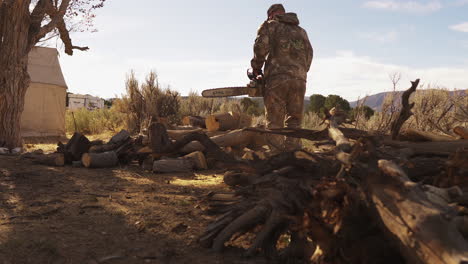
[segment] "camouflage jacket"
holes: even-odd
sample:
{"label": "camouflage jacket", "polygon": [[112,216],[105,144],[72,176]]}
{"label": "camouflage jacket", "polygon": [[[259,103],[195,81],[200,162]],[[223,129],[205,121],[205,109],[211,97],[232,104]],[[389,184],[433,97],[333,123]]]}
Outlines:
{"label": "camouflage jacket", "polygon": [[254,47],[254,57],[251,61],[251,65],[253,69],[261,69],[265,63],[264,73],[267,81],[272,78],[283,77],[300,79],[306,81],[308,71],[309,71],[313,56],[313,50],[305,30],[299,26],[299,21],[295,13],[287,13],[283,15],[277,15],[274,19],[266,21],[259,28]]}

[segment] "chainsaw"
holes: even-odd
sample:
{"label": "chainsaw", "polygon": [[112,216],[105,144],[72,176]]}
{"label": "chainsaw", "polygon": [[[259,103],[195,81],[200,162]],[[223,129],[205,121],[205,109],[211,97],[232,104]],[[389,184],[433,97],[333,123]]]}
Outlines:
{"label": "chainsaw", "polygon": [[247,75],[250,81],[246,86],[234,87],[215,88],[202,91],[202,96],[210,98],[219,97],[230,97],[234,96],[247,95],[250,97],[261,97],[263,96],[262,92],[264,87],[263,72],[259,75],[255,75],[252,69],[247,69]]}

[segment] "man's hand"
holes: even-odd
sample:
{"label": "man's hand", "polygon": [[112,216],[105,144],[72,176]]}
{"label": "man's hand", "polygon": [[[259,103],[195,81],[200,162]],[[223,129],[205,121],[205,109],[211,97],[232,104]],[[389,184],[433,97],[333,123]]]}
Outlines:
{"label": "man's hand", "polygon": [[255,77],[256,78],[259,76],[263,76],[263,72],[262,69],[253,69],[253,74]]}

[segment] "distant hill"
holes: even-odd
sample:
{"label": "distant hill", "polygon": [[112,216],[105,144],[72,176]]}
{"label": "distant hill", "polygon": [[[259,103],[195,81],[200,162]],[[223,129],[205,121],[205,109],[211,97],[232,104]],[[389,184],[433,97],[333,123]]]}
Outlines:
{"label": "distant hill", "polygon": [[[380,110],[381,108],[381,106],[386,96],[393,92],[384,92],[376,94],[368,96],[367,96],[363,99],[359,99],[361,100],[357,101],[350,102],[350,106],[353,108],[357,106],[360,101],[364,100],[365,100],[365,104],[375,110]],[[402,91],[398,91],[398,96],[401,96]]]}
{"label": "distant hill", "polygon": [[[377,111],[381,110],[381,106],[386,96],[393,92],[383,92],[377,94],[368,96],[360,100],[365,100],[364,104],[368,106]],[[468,90],[458,90],[449,92],[453,95],[456,93],[460,93],[460,94],[464,93],[468,93]],[[352,101],[354,102],[350,102],[350,106],[353,108],[357,106],[358,102],[359,101]],[[397,91],[397,97],[400,98],[403,92],[404,91]],[[421,91],[428,91],[426,90],[418,90]]]}

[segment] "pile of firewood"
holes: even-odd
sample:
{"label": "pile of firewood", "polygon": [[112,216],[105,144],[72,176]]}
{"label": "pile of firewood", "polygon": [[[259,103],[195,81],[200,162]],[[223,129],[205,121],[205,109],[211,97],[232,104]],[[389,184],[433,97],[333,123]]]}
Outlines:
{"label": "pile of firewood", "polygon": [[319,131],[283,129],[274,130],[246,129],[258,133],[283,135],[311,140],[322,146],[331,138],[335,144],[332,149],[313,153],[303,150],[279,154],[265,160],[246,161],[226,160],[222,166],[232,169],[225,174],[224,182],[232,187],[232,192],[210,193],[207,197],[208,205],[206,213],[220,216],[209,225],[199,239],[200,244],[219,252],[241,239],[243,244],[254,235],[246,252],[246,256],[260,254],[282,263],[468,263],[468,142],[464,128],[455,128],[459,138],[436,137],[432,134],[412,130],[400,132],[402,125],[411,115],[411,106],[408,102],[409,96],[418,86],[417,80],[408,91],[403,94],[403,107],[398,118],[392,125],[392,139],[379,135],[372,135],[365,131],[338,127],[332,116],[327,130]]}
{"label": "pile of firewood", "polygon": [[[74,133],[70,140],[65,144],[59,142],[56,153],[45,154],[41,151],[22,154],[23,158],[30,159],[37,163],[50,166],[60,166],[71,165],[75,167],[98,168],[108,168],[137,162],[146,170],[150,170],[157,173],[174,172],[186,172],[207,169],[214,166],[213,159],[206,159],[207,148],[202,142],[206,139],[225,151],[230,152],[244,153],[245,147],[258,146],[263,144],[256,133],[238,129],[250,126],[251,117],[244,114],[227,113],[207,116],[203,120],[203,127],[191,121],[189,123],[196,126],[173,126],[158,122],[150,124],[145,135],[139,135],[132,137],[128,131],[123,130],[116,134],[106,143],[100,140],[90,141],[84,134]],[[186,117],[185,119],[192,120],[196,117]]]}

